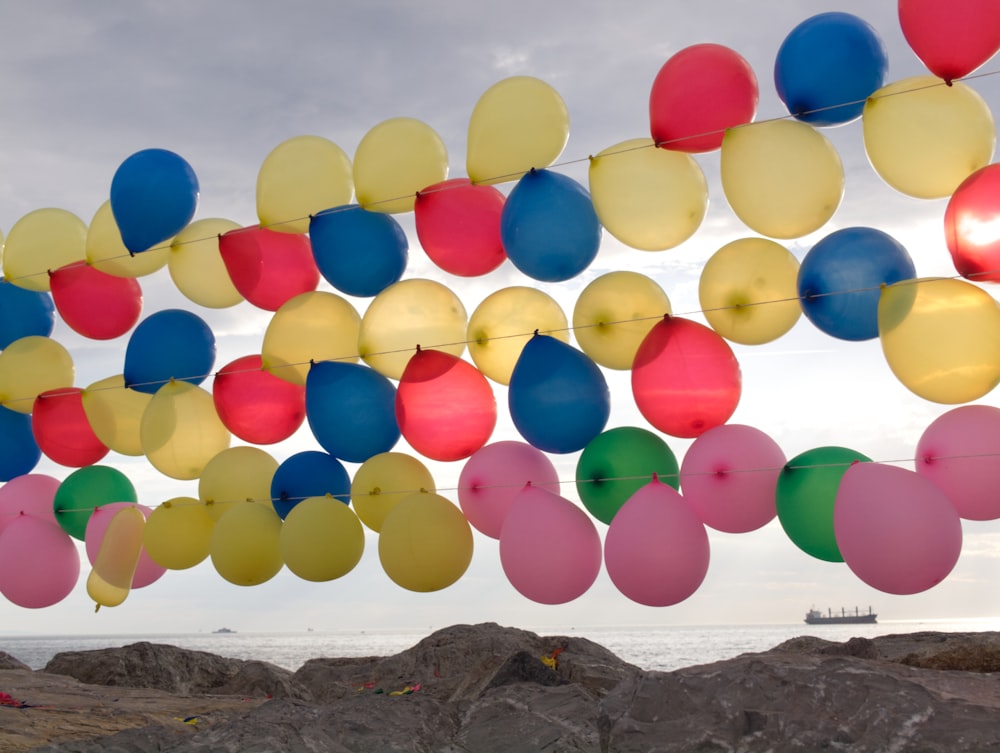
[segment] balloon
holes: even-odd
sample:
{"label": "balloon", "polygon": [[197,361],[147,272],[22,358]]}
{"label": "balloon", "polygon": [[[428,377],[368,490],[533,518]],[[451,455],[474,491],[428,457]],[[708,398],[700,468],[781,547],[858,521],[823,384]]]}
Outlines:
{"label": "balloon", "polygon": [[400,281],[386,288],[371,301],[362,318],[357,344],[358,351],[366,363],[380,373],[392,379],[400,379],[406,365],[418,346],[437,349],[458,357],[464,353],[467,323],[466,309],[457,295],[441,283],[432,280],[412,278]]}
{"label": "balloon", "polygon": [[125,388],[124,376],[116,375],[90,384],[82,393],[81,400],[88,422],[99,441],[113,451],[129,456],[138,456],[143,454],[140,432],[141,419],[146,407],[152,398],[151,394]]}
{"label": "balloon", "polygon": [[245,586],[259,585],[273,578],[283,567],[280,550],[281,520],[270,506],[247,503],[232,507],[216,522],[211,535],[209,551],[212,563],[218,573],[226,580],[236,585]]}
{"label": "balloon", "polygon": [[29,472],[34,469],[41,457],[41,451],[33,435],[31,415],[0,406],[0,481],[9,481]]}
{"label": "balloon", "polygon": [[109,275],[84,262],[76,262],[52,271],[50,275],[50,285],[55,306],[63,320],[72,329],[85,337],[98,340],[109,340],[127,333],[138,321],[142,308],[142,291],[138,282],[133,279]]}
{"label": "balloon", "polygon": [[900,27],[907,42],[916,55],[932,73],[949,83],[974,71],[991,58],[1000,46],[1000,8],[990,0],[961,0],[957,2],[941,2],[937,0],[898,0],[898,12]]}
{"label": "balloon", "polygon": [[520,179],[506,200],[501,216],[500,232],[503,246],[515,267],[529,277],[546,282],[558,282],[571,279],[587,268],[597,255],[601,240],[601,226],[586,188],[572,179],[554,171],[533,169]]}
{"label": "balloon", "polygon": [[377,124],[364,135],[355,152],[353,168],[353,177],[358,204],[372,211],[388,213],[412,212],[417,191],[447,178],[448,166],[447,150],[439,135],[428,125],[414,118],[396,117]]}
{"label": "balloon", "polygon": [[852,464],[870,462],[870,458],[851,449],[833,446],[812,449],[799,454],[789,460],[778,476],[775,495],[777,517],[787,536],[799,549],[818,559],[831,562],[843,562],[834,531],[834,507],[840,482],[845,472]]}
{"label": "balloon", "polygon": [[883,354],[894,375],[907,389],[925,399],[944,404],[957,404],[977,400],[990,392],[1000,381],[1000,310],[997,303],[987,292],[963,280],[923,278],[913,282],[900,282],[883,289],[878,308],[879,331]]}
{"label": "balloon", "polygon": [[280,463],[274,473],[271,481],[270,492],[271,501],[278,515],[283,519],[302,501],[309,498],[333,498],[348,506],[351,500],[351,480],[345,468],[337,459],[325,452],[313,451],[304,451],[292,455]]}
{"label": "balloon", "polygon": [[703,171],[694,158],[685,153],[656,148],[651,139],[632,139],[604,149],[589,161],[589,183],[591,195],[598,220],[609,233],[626,245],[643,251],[658,251],[672,248],[689,239],[702,223],[708,207],[708,187]]}
{"label": "balloon", "polygon": [[844,169],[838,153],[830,141],[816,129],[799,121],[771,120],[727,131],[722,143],[720,169],[724,193],[733,211],[748,227],[762,235],[780,239],[799,238],[821,228],[836,212],[844,192]]}
{"label": "balloon", "polygon": [[274,444],[290,437],[301,425],[305,419],[305,390],[303,386],[286,381],[263,369],[263,361],[260,355],[248,355],[235,360],[220,369],[215,375],[212,394],[215,407],[221,421],[232,434],[251,444]]}
{"label": "balloon", "polygon": [[0,405],[18,412],[27,414],[32,411],[35,399],[40,393],[72,387],[75,371],[72,357],[65,347],[48,337],[36,336],[27,336],[14,341],[0,353]]}
{"label": "balloon", "polygon": [[43,291],[29,290],[0,277],[0,350],[4,349],[17,339],[29,336],[49,337],[52,333],[55,321],[54,304],[51,296]]}
{"label": "balloon", "polygon": [[387,452],[371,457],[360,466],[351,485],[351,498],[356,512],[364,525],[375,532],[379,532],[389,512],[403,499],[417,492],[436,493],[434,481],[429,471],[419,459],[399,452]]}
{"label": "balloon", "polygon": [[707,43],[685,47],[667,60],[657,74],[652,85],[649,102],[651,138],[659,147],[686,152],[708,152],[720,147],[725,129],[751,122],[755,116],[758,100],[758,83],[750,64],[736,52],[725,46]]}
{"label": "balloon", "polygon": [[473,109],[468,127],[466,171],[472,181],[478,184],[492,184],[519,179],[527,170],[547,167],[557,160],[569,138],[569,112],[561,96],[546,82],[530,76],[512,76],[497,82],[481,95]]}
{"label": "balloon", "polygon": [[126,347],[123,376],[127,387],[137,391],[153,394],[166,383],[176,379],[195,385],[201,384],[210,373],[215,360],[216,350],[215,337],[208,325],[197,315],[181,309],[165,309],[151,314],[141,321],[132,333]]}
{"label": "balloon", "polygon": [[378,541],[379,559],[385,572],[393,582],[405,589],[417,592],[431,592],[444,589],[456,582],[466,571],[471,561],[473,550],[473,536],[469,524],[458,508],[447,499],[435,493],[413,493],[400,500],[385,517]]}
{"label": "balloon", "polygon": [[784,452],[771,437],[754,427],[737,424],[725,424],[711,429],[697,437],[685,453],[680,470],[680,487],[685,500],[707,526],[728,533],[743,533],[760,529],[776,516],[776,491],[778,479],[786,462]]}
{"label": "balloon", "polygon": [[550,491],[527,485],[516,494],[504,521],[499,540],[500,559],[505,575],[513,587],[525,597],[538,603],[555,605],[569,602],[583,595],[598,577],[602,560],[602,545],[596,527],[584,511],[568,500]]}
{"label": "balloon", "polygon": [[654,474],[676,489],[679,485],[677,459],[667,444],[657,435],[645,429],[625,426],[611,429],[600,434],[588,443],[581,454],[576,467],[576,488],[581,500],[588,511],[601,522],[609,524],[632,495],[649,483]]}
{"label": "balloon", "polygon": [[10,229],[3,247],[2,265],[3,273],[7,281],[24,289],[39,292],[50,291],[49,271],[84,260],[87,228],[84,222],[74,214],[62,209],[47,208],[35,210],[21,217]]}
{"label": "balloon", "polygon": [[222,450],[206,463],[199,479],[198,488],[199,499],[206,503],[206,511],[217,522],[225,512],[243,502],[253,502],[270,507],[272,481],[279,464],[273,457],[261,449],[250,446],[237,446]]}
{"label": "balloon", "polygon": [[503,440],[484,446],[472,454],[464,465],[459,477],[458,488],[459,503],[468,521],[480,532],[494,539],[499,538],[505,518],[517,492],[529,483],[537,487],[556,489],[559,482],[558,475],[553,464],[544,453],[528,444],[510,440]]}
{"label": "balloon", "polygon": [[395,397],[395,415],[402,435],[414,450],[428,458],[445,462],[467,458],[487,443],[496,425],[497,417],[496,401],[489,383],[480,371],[460,358],[441,351],[419,349],[404,369]]}
{"label": "balloon", "polygon": [[431,261],[448,273],[464,277],[480,276],[495,270],[507,258],[500,235],[500,220],[505,201],[505,195],[491,186],[475,184],[468,179],[458,178],[429,186],[418,193],[414,208],[415,227],[420,244]]}
{"label": "balloon", "polygon": [[580,348],[597,363],[608,368],[623,370],[631,369],[635,355],[642,341],[658,320],[671,312],[669,299],[659,284],[649,277],[633,271],[619,270],[599,276],[591,281],[578,296],[573,313],[573,329]]}
{"label": "balloon", "polygon": [[79,388],[62,388],[42,393],[35,399],[31,423],[32,432],[40,450],[51,460],[61,465],[73,467],[81,467],[98,463],[110,449],[99,440],[91,426],[83,406],[82,397],[83,390]]}
{"label": "balloon", "polygon": [[833,518],[837,543],[849,568],[867,585],[887,593],[905,595],[923,592],[944,580],[956,564],[962,548],[962,530],[959,516],[942,490],[929,480],[909,470],[884,464],[857,464],[847,469],[837,490]]}
{"label": "balloon", "polygon": [[358,360],[358,340],[361,322],[361,317],[350,302],[338,295],[322,291],[301,293],[283,304],[271,319],[265,331],[261,353],[263,367],[273,375],[295,385],[305,386],[311,362],[334,360],[352,363]]}
{"label": "balloon", "polygon": [[309,230],[314,258],[319,271],[330,284],[345,294],[360,297],[374,296],[402,277],[408,258],[408,241],[401,225],[392,216],[375,211],[369,211],[357,205],[348,205],[325,210],[312,217]]}
{"label": "balloon", "polygon": [[13,477],[0,487],[0,533],[11,520],[23,514],[56,523],[53,502],[56,491],[61,481],[49,475],[37,473],[28,473]]}
{"label": "balloon", "polygon": [[904,194],[918,198],[940,198],[948,196],[970,175],[990,162],[994,151],[996,138],[994,121],[988,105],[976,91],[960,82],[947,87],[934,77],[918,76],[894,82],[878,90],[866,101],[863,114],[863,133],[865,149],[874,170],[890,186]]}
{"label": "balloon", "polygon": [[592,360],[583,353],[553,337],[536,334],[525,345],[512,373],[508,395],[509,410],[516,429],[526,441],[544,452],[571,453],[581,449],[604,429],[610,414],[610,395],[604,375]]}
{"label": "balloon", "polygon": [[758,345],[774,341],[791,330],[800,318],[802,311],[798,296],[797,283],[800,265],[796,257],[783,246],[769,239],[749,237],[727,243],[712,255],[702,269],[698,292],[702,311],[711,328],[729,341],[749,345]]}
{"label": "balloon", "polygon": [[144,532],[144,547],[151,560],[166,568],[173,570],[189,569],[202,562],[208,557],[214,521],[207,511],[205,504],[191,497],[176,497],[164,502],[152,510],[147,520]]}
{"label": "balloon", "polygon": [[388,378],[364,365],[329,361],[321,361],[312,365],[306,383],[306,413],[310,428],[320,446],[335,457],[350,462],[363,462],[374,455],[391,450],[401,436],[395,409],[397,390]]}
{"label": "balloon", "polygon": [[471,358],[482,373],[499,384],[507,385],[524,345],[531,337],[530,333],[537,331],[555,338],[565,343],[569,343],[569,329],[565,314],[559,304],[548,294],[538,289],[522,286],[512,286],[495,291],[482,300],[469,319],[466,337]]}
{"label": "balloon", "polygon": [[146,149],[133,154],[120,164],[113,177],[110,190],[110,204],[125,247],[132,253],[143,252],[171,238],[182,230],[192,219],[197,207],[199,187],[197,178],[191,166],[179,155],[163,149]]}
{"label": "balloon", "polygon": [[87,230],[85,245],[86,260],[92,266],[102,272],[119,277],[136,278],[152,274],[167,265],[170,250],[168,245],[162,245],[139,254],[133,254],[125,246],[113,214],[110,201],[105,201],[95,213]]}
{"label": "balloon", "polygon": [[115,502],[137,502],[136,490],[129,479],[117,469],[99,465],[92,465],[72,471],[61,483],[54,496],[53,507],[57,523],[71,536],[81,541],[85,540],[86,526],[94,509]]}
{"label": "balloon", "polygon": [[172,280],[179,291],[189,300],[204,307],[217,309],[234,306],[245,299],[234,285],[220,252],[220,239],[223,234],[239,228],[238,224],[228,219],[198,219],[175,236],[170,245],[168,268]]}
{"label": "balloon", "polygon": [[735,355],[726,341],[708,327],[680,317],[666,317],[653,327],[640,346],[633,365],[631,382],[634,399],[641,413],[652,426],[669,435],[679,437],[696,437],[711,428],[725,423],[735,411],[741,395],[741,373]]}
{"label": "balloon", "polygon": [[660,607],[671,606],[685,600],[699,588],[708,570],[710,555],[709,539],[703,524],[674,488],[659,481],[654,475],[653,480],[645,484],[629,497],[610,523],[604,545],[604,559],[608,575],[620,592],[630,599],[643,605]]}
{"label": "balloon", "polygon": [[277,311],[285,302],[302,293],[314,291],[318,285],[320,275],[315,263],[309,238],[304,235],[288,233],[255,226],[231,230],[222,234],[218,240],[219,251],[231,282],[240,295],[253,305],[268,311]]}
{"label": "balloon", "polygon": [[[1000,189],[1000,165],[992,164],[975,171],[957,187],[948,201],[944,217],[945,234],[947,245],[956,269],[961,276],[976,282],[1000,282],[1000,233],[997,228],[1000,223],[1000,205],[996,198]],[[0,295],[4,288],[0,284]]]}
{"label": "balloon", "polygon": [[774,68],[774,77],[777,93],[791,114],[799,120],[817,126],[841,125],[860,117],[866,98],[883,85],[888,71],[888,56],[882,41],[874,28],[856,15],[840,12],[829,12],[815,15],[798,24],[786,37],[778,51]]}
{"label": "balloon", "polygon": [[907,250],[891,236],[877,229],[865,227],[851,227],[838,230],[818,241],[806,254],[801,263],[797,284],[803,312],[818,329],[834,337],[851,341],[869,340],[878,336],[878,304],[882,286],[915,278],[915,267]]}
{"label": "balloon", "polygon": [[[142,525],[140,526],[138,544],[140,549],[137,561],[134,566],[134,573],[129,582],[131,588],[143,588],[155,582],[165,573],[166,568],[150,558],[143,546],[145,526],[152,512],[148,506],[127,502],[113,503],[97,508],[89,519],[85,534],[86,551],[89,561],[98,571],[97,563],[99,554],[104,547],[107,534],[110,530],[112,521],[117,517],[119,512],[126,509],[137,511],[142,517]],[[101,575],[107,580],[108,574],[101,571]]]}
{"label": "balloon", "polygon": [[231,436],[217,415],[210,392],[184,381],[171,381],[161,387],[153,397],[143,414],[140,425],[140,438],[143,450],[151,465],[165,475],[178,479],[188,480],[200,477],[207,463],[220,452],[229,447]]}
{"label": "balloon", "polygon": [[265,158],[258,173],[256,188],[257,214],[261,224],[274,231],[292,234],[303,234],[309,231],[309,217],[321,210],[350,202],[353,194],[352,166],[349,158],[339,146],[323,137],[312,135],[304,135],[291,138],[279,144]]}
{"label": "balloon", "polygon": [[0,594],[17,606],[34,609],[49,607],[65,599],[73,590],[80,575],[80,558],[72,539],[56,524],[31,515],[21,515],[9,523],[0,533]]}
{"label": "balloon", "polygon": [[330,497],[310,497],[297,505],[289,514],[281,528],[279,543],[281,556],[289,570],[302,579],[314,582],[325,582],[339,578],[350,572],[360,562],[364,549],[364,532],[358,517],[351,508]]}
{"label": "balloon", "polygon": [[102,606],[114,607],[120,605],[128,596],[141,552],[145,519],[141,511],[133,506],[127,506],[109,514],[113,516],[101,533],[99,548],[92,560],[94,566],[87,580],[87,593],[97,604],[98,609]]}

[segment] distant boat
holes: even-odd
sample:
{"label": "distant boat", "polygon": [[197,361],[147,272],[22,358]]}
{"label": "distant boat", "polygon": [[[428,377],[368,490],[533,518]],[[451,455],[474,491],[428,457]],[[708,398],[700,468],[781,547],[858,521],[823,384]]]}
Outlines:
{"label": "distant boat", "polygon": [[214,634],[232,634],[237,632],[237,631],[230,629],[226,627],[221,628],[213,631]]}
{"label": "distant boat", "polygon": [[841,608],[840,614],[835,614],[829,608],[826,615],[815,609],[811,609],[806,613],[805,622],[810,625],[825,624],[875,624],[877,620],[877,614],[869,607],[867,613],[861,612],[856,606],[853,613]]}

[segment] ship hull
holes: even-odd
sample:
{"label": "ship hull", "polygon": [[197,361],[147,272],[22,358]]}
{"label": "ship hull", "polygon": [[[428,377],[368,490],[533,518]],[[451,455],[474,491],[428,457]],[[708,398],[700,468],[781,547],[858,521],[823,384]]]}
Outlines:
{"label": "ship hull", "polygon": [[811,625],[834,624],[875,624],[877,615],[873,614],[867,614],[863,615],[831,616],[809,617],[805,618],[806,623]]}

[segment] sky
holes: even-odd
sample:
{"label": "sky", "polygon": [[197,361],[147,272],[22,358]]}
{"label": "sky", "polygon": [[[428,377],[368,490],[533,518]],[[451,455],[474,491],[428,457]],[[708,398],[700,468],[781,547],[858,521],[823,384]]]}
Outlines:
{"label": "sky", "polygon": [[[901,35],[894,2],[777,0],[653,3],[629,11],[605,2],[490,3],[296,2],[111,2],[88,4],[45,0],[4,8],[5,43],[0,47],[0,231],[6,233],[19,218],[35,209],[59,206],[88,222],[107,197],[116,167],[136,150],[171,149],[192,164],[201,185],[196,219],[216,217],[254,225],[256,175],[267,153],[287,138],[313,133],[334,141],[350,156],[372,126],[399,115],[419,119],[433,128],[448,148],[450,177],[465,176],[466,135],[473,106],[488,87],[512,75],[542,78],[563,97],[570,115],[570,137],[556,169],[586,185],[586,157],[624,140],[649,136],[648,96],[656,73],[672,54],[694,43],[713,42],[730,46],[752,65],[759,83],[758,121],[788,115],[773,87],[774,54],[795,24],[829,9],[855,13],[876,28],[890,56],[887,83],[927,72]],[[355,571],[336,581],[315,585],[284,571],[266,584],[246,588],[227,583],[206,563],[133,591],[121,606],[95,612],[85,589],[87,566],[74,593],[55,607],[29,611],[0,599],[0,634],[109,633],[196,632],[226,626],[243,631],[427,628],[486,621],[529,628],[605,625],[797,623],[809,607],[871,606],[887,621],[1000,617],[995,595],[1000,569],[1000,529],[995,522],[964,523],[963,553],[947,581],[919,595],[891,596],[865,585],[843,565],[816,560],[792,545],[776,520],[759,530],[738,535],[710,531],[711,563],[703,586],[681,605],[648,608],[625,599],[603,571],[587,594],[563,606],[541,606],[521,596],[503,577],[496,541],[477,533],[472,566],[456,584],[438,593],[412,593],[394,585],[380,568],[375,535],[367,534],[365,555]],[[926,425],[951,407],[917,398],[891,375],[877,341],[847,342],[825,335],[803,317],[791,332],[767,346],[734,346],[744,379],[742,399],[730,422],[751,425],[769,434],[789,457],[824,444],[851,447],[878,461],[906,463]],[[859,225],[881,228],[907,247],[920,277],[955,275],[941,226],[946,200],[907,197],[885,184],[868,164],[859,121],[823,130],[838,151],[846,172],[844,199],[830,222],[813,234],[784,243],[798,259],[833,229]],[[700,270],[718,247],[750,233],[728,206],[720,184],[718,151],[697,156],[710,186],[708,213],[695,235],[676,248],[654,253],[631,250],[605,232],[597,259],[581,276],[562,284],[537,283],[571,314],[574,298],[590,279],[614,269],[633,269],[653,277],[667,293],[674,314],[704,322],[697,295]],[[143,279],[144,313],[180,306],[204,316],[217,336],[217,366],[258,350],[269,315],[245,303],[225,310],[205,310],[183,298],[164,271]],[[405,276],[435,278],[455,290],[470,311],[495,288],[535,283],[508,263],[483,278],[461,279],[440,271],[421,253],[411,214],[396,216],[408,233],[411,253]],[[127,336],[108,342],[82,341],[60,323],[53,336],[72,350],[79,387],[120,372]],[[196,496],[197,483],[169,479],[141,460],[112,455],[102,461],[126,472],[149,507],[173,496]],[[608,426],[645,425],[632,400],[626,375],[607,373],[614,408]],[[318,449],[305,428],[288,441],[265,448],[279,460],[303,449]],[[554,457],[564,496],[573,500],[576,454]],[[455,488],[462,463],[430,464],[442,495]],[[1000,101],[1000,82],[987,75],[969,84],[993,107]],[[492,440],[518,438],[497,387],[500,421]],[[35,471],[63,478],[71,471],[43,459]],[[691,441],[664,437],[679,460]],[[999,404],[994,393],[978,403]],[[996,71],[995,59],[980,71]]]}

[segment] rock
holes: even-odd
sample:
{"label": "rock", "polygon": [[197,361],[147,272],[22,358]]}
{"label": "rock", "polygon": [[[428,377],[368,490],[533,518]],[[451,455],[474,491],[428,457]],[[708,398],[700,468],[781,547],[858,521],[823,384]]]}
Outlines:
{"label": "rock", "polygon": [[29,666],[8,653],[0,650],[0,670],[8,669],[17,669],[30,670]]}

